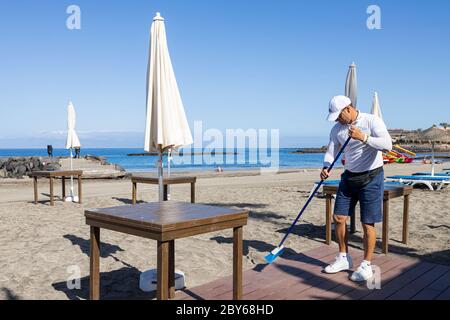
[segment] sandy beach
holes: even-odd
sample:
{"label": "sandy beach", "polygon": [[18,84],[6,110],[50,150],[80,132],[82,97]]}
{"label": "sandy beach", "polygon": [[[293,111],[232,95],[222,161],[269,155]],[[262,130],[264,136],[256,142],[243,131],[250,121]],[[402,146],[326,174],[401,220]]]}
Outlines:
{"label": "sandy beach", "polygon": [[[47,201],[48,181],[40,179],[40,204],[32,204],[33,195],[32,180],[27,180],[0,179],[0,299],[88,299],[89,253],[89,229],[84,220],[84,209],[131,204],[131,180],[84,180],[84,204],[67,203],[57,200],[52,208]],[[265,254],[277,244],[305,202],[314,182],[318,180],[319,169],[300,169],[272,174],[259,175],[259,171],[246,171],[215,173],[211,172],[195,173],[198,177],[196,198],[198,203],[248,209],[250,213],[248,225],[244,229],[244,271],[262,262]],[[450,199],[450,187],[437,191],[415,188],[411,197],[409,230],[410,236],[408,246],[401,243],[403,201],[399,197],[390,201],[390,253],[424,259],[437,263],[450,265]],[[156,242],[105,230],[102,234],[101,270],[102,299],[144,299],[153,298],[154,294],[141,292],[138,285],[140,272],[156,267]],[[232,237],[231,230],[176,240],[176,268],[185,272],[187,288],[195,286],[232,274]],[[325,199],[315,198],[285,245],[296,252],[301,252],[324,244],[325,233]],[[385,167],[385,175],[408,174],[419,171],[429,171],[431,166],[416,164],[392,164]],[[144,201],[157,201],[157,186],[139,185],[138,199]],[[189,201],[189,185],[177,185],[172,187],[171,200]],[[362,248],[362,231],[358,221],[356,234],[350,237],[351,247]],[[72,278],[81,278],[81,289],[68,289],[66,281]],[[380,223],[377,229],[379,241],[376,251],[380,253],[381,229]],[[343,170],[338,169],[331,175],[336,179]],[[55,187],[56,195],[60,194],[60,185],[58,181]],[[437,165],[437,173],[449,164]]]}

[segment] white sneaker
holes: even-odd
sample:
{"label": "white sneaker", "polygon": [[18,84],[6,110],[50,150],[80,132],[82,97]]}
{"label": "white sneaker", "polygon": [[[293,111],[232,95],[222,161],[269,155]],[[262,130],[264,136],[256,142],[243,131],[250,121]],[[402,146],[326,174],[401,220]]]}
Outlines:
{"label": "white sneaker", "polygon": [[335,262],[329,265],[324,268],[324,272],[329,274],[336,273],[342,271],[351,269],[353,266],[353,264],[351,256],[347,254],[345,258],[339,255],[335,257]]}
{"label": "white sneaker", "polygon": [[373,277],[373,271],[371,265],[363,263],[361,263],[361,264],[355,272],[354,271],[350,278],[352,281],[359,282],[366,281]]}

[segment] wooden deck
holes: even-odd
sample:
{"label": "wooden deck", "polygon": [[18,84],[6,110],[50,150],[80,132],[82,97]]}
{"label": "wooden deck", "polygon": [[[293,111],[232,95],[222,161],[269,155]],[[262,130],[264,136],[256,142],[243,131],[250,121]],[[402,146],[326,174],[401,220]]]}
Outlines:
{"label": "wooden deck", "polygon": [[[337,274],[329,275],[321,272],[322,268],[334,259],[337,250],[336,246],[321,246],[312,250],[296,255],[285,257],[280,257],[271,265],[258,265],[254,269],[244,272],[243,287],[243,298],[247,300],[320,299],[438,299],[450,300],[450,266],[439,265],[414,259],[401,257],[394,255],[376,254],[372,264],[380,268],[381,289],[368,289],[366,283],[358,284],[349,280],[350,272],[341,272]],[[185,300],[227,300],[232,298],[232,277],[227,277],[196,287],[176,292],[176,299]],[[359,265],[363,257],[363,251],[350,250],[355,268]]]}

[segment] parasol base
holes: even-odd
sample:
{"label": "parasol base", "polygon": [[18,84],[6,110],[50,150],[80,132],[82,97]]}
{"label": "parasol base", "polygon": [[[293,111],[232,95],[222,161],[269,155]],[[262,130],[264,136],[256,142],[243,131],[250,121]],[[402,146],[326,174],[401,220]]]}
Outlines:
{"label": "parasol base", "polygon": [[[141,273],[140,277],[139,286],[142,291],[146,292],[155,291],[157,288],[157,270],[155,269],[151,269]],[[185,286],[185,273],[179,270],[175,270],[175,289],[178,290],[183,289]]]}
{"label": "parasol base", "polygon": [[67,202],[79,202],[79,200],[78,196],[69,196],[65,198],[64,201]]}

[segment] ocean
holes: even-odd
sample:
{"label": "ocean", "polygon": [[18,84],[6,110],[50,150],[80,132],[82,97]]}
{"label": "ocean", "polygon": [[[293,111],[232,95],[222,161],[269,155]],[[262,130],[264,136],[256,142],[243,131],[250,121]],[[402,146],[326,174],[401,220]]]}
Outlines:
{"label": "ocean", "polygon": [[[321,168],[324,155],[320,153],[306,154],[295,154],[296,148],[282,148],[273,150],[244,149],[216,150],[216,155],[205,150],[203,156],[200,150],[183,149],[184,153],[182,157],[175,153],[171,165],[171,171],[215,170],[218,166],[226,170],[250,169],[263,167],[296,168]],[[144,153],[144,150],[139,148],[82,148],[80,152],[81,156],[90,155],[105,157],[108,162],[120,165],[129,172],[135,172],[151,170],[156,168],[157,156],[128,156],[128,154],[135,154]],[[29,156],[47,156],[47,149],[0,149],[0,157]],[[68,156],[69,151],[65,149],[57,149],[53,148],[53,156]],[[167,164],[167,156],[163,157],[165,168]]]}
{"label": "ocean", "polygon": [[[322,168],[324,153],[314,153],[308,154],[292,153],[299,148],[281,148],[267,151],[255,149],[228,149],[216,151],[216,155],[206,152],[202,155],[200,150],[183,149],[185,154],[181,157],[174,154],[171,164],[171,171],[215,170],[218,166],[226,170],[254,169],[263,167],[284,169],[295,168]],[[139,148],[81,148],[81,156],[90,155],[105,157],[108,162],[120,165],[129,172],[150,171],[156,168],[157,156],[128,156],[128,154],[135,154],[144,153],[144,150]],[[47,150],[43,148],[41,149],[0,149],[0,157],[29,156],[47,156]],[[64,149],[53,149],[53,156],[69,156],[69,151]],[[167,167],[167,156],[164,156],[164,167]],[[429,154],[418,154],[418,156],[429,156]],[[337,162],[336,167],[342,166],[340,162]]]}

